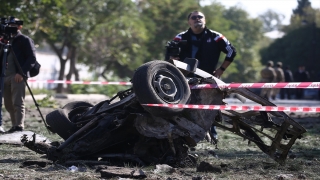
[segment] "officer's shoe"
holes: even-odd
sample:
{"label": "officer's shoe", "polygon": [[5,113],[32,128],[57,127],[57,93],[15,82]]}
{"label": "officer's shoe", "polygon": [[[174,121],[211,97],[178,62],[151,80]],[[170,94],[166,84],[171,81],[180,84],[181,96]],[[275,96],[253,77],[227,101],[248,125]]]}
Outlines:
{"label": "officer's shoe", "polygon": [[0,133],[5,133],[5,131],[3,127],[1,125],[0,127]]}
{"label": "officer's shoe", "polygon": [[14,126],[6,133],[12,133],[18,131],[23,131],[23,128],[19,126]]}

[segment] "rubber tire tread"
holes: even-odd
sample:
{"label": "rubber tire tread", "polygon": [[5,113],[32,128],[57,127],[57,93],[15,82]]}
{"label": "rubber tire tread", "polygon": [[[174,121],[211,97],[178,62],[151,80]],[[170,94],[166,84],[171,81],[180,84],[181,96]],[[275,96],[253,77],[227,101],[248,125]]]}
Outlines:
{"label": "rubber tire tread", "polygon": [[[155,60],[144,64],[137,69],[134,74],[132,79],[133,89],[141,105],[142,104],[169,104],[161,99],[157,94],[154,89],[152,85],[152,75],[157,71],[161,69],[167,69],[179,79],[180,79],[182,84],[184,93],[183,93],[182,97],[178,103],[179,104],[185,104],[189,103],[191,91],[189,86],[186,80],[184,75],[182,74],[180,70],[173,65],[165,61]],[[154,116],[163,117],[169,116],[176,115],[183,111],[185,109],[179,108],[155,107],[143,106],[143,108]]]}
{"label": "rubber tire tread", "polygon": [[70,111],[76,108],[82,106],[87,107],[91,107],[95,106],[90,103],[85,101],[72,101],[74,102],[70,102],[63,106],[62,109],[66,109],[66,110]]}
{"label": "rubber tire tread", "polygon": [[68,112],[64,109],[57,109],[57,110],[50,112],[52,113],[47,114],[46,119],[47,124],[49,125],[54,133],[56,133],[65,140],[67,139],[74,133],[78,130],[77,126],[69,120],[68,116]]}

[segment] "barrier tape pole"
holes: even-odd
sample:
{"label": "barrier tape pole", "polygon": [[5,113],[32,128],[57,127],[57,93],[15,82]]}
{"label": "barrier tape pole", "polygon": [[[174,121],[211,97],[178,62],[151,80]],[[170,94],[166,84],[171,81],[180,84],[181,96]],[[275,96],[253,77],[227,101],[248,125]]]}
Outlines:
{"label": "barrier tape pole", "polygon": [[275,111],[294,112],[320,112],[320,107],[295,107],[275,106],[246,106],[226,105],[194,105],[186,104],[188,105],[180,104],[143,104],[141,105],[147,106],[160,107],[179,108],[199,109],[219,110],[235,110],[240,111],[238,110],[251,111]]}
{"label": "barrier tape pole", "polygon": [[[219,84],[202,84],[191,86],[191,89],[204,89],[219,88],[217,87],[224,88],[310,88],[308,89],[315,88],[320,88],[320,82],[294,82],[290,83],[282,82],[280,83],[239,83]],[[37,80],[29,79],[28,82],[33,83],[42,83],[69,84],[84,84],[88,85],[92,84],[101,85],[132,85],[132,83],[130,82],[111,82],[103,81],[105,82],[91,81],[76,81],[56,80]]]}

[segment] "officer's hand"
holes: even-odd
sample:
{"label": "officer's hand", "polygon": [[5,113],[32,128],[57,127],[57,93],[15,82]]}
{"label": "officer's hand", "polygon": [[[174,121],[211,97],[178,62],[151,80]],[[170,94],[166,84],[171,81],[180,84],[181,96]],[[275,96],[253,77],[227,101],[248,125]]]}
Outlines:
{"label": "officer's hand", "polygon": [[213,72],[214,76],[220,79],[220,78],[223,73],[223,71],[219,68],[214,71]]}
{"label": "officer's hand", "polygon": [[23,77],[19,74],[18,73],[16,74],[14,80],[15,78],[15,82],[19,82],[23,81]]}

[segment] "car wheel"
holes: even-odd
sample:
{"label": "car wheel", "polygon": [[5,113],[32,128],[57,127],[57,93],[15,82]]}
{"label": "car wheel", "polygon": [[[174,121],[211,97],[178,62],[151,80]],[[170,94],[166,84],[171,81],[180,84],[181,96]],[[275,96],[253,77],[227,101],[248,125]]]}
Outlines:
{"label": "car wheel", "polygon": [[61,108],[65,110],[66,110],[68,116],[67,116],[71,122],[76,123],[79,116],[77,115],[81,115],[89,110],[89,109],[94,106],[90,103],[83,101],[76,101],[68,103],[66,105]]}
{"label": "car wheel", "polygon": [[[173,65],[165,61],[156,60],[144,64],[136,70],[132,79],[133,89],[138,99],[141,104],[185,104],[189,102],[191,93],[190,88],[183,74]],[[144,109],[153,115],[161,117],[162,116],[175,115],[184,110],[178,108],[154,107],[144,106]]]}
{"label": "car wheel", "polygon": [[69,120],[68,116],[68,112],[64,109],[60,109],[53,111],[46,116],[46,122],[50,127],[51,131],[58,134],[61,137],[66,140],[68,138],[75,132],[78,130],[77,125],[72,122]]}
{"label": "car wheel", "polygon": [[90,103],[85,101],[72,101],[74,102],[70,102],[63,106],[62,109],[68,109],[70,111],[78,107],[84,106],[85,107],[92,107],[94,106]]}

